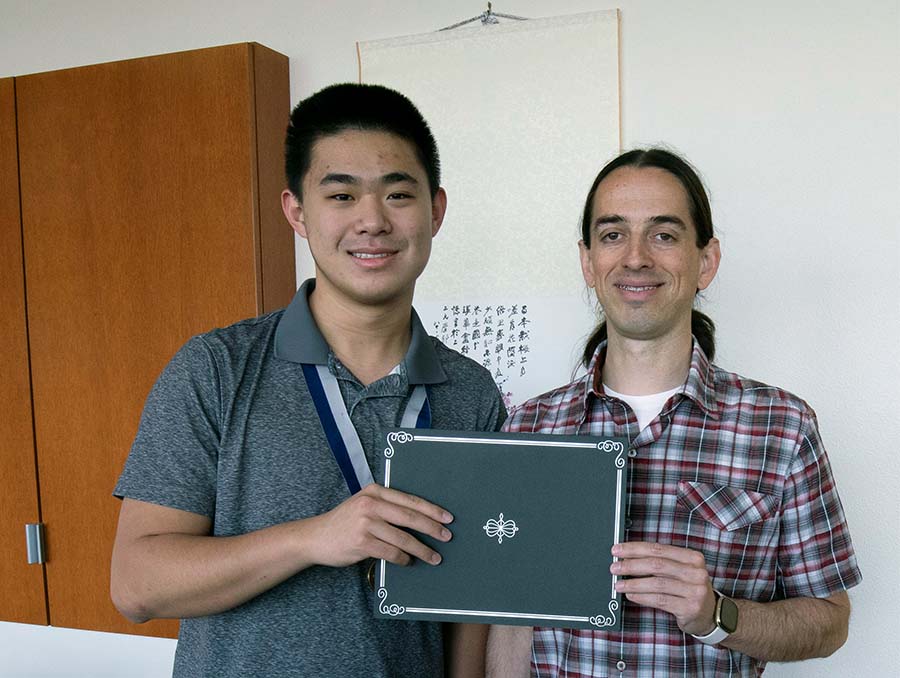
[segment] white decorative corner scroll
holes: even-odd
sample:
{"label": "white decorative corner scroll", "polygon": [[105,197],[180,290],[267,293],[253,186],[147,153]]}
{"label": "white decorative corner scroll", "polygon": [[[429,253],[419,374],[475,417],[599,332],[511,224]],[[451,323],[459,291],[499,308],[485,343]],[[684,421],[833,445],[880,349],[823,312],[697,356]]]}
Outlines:
{"label": "white decorative corner scroll", "polygon": [[618,453],[615,462],[616,468],[620,469],[625,466],[625,457],[623,456],[625,452],[625,447],[622,442],[610,440],[604,440],[596,444],[599,451],[611,453],[612,452]]}
{"label": "white decorative corner scroll", "polygon": [[612,626],[616,625],[616,612],[619,607],[619,601],[614,599],[609,602],[608,607],[610,614],[609,616],[601,615],[591,616],[588,621],[593,625],[600,628]]}
{"label": "white decorative corner scroll", "polygon": [[514,520],[505,520],[502,511],[499,515],[499,520],[493,518],[488,520],[482,528],[490,538],[497,537],[499,544],[502,544],[503,538],[506,537],[509,539],[513,538],[519,530]]}
{"label": "white decorative corner scroll", "polygon": [[395,451],[392,443],[395,442],[399,444],[410,442],[414,440],[414,436],[405,431],[397,431],[388,433],[387,438],[387,443],[388,447],[383,452],[385,458],[389,459],[394,456]]}
{"label": "white decorative corner scroll", "polygon": [[405,607],[402,606],[395,603],[389,604],[385,603],[388,593],[384,587],[378,589],[377,594],[381,602],[379,604],[379,611],[383,614],[391,616],[398,616],[403,615],[406,611]]}

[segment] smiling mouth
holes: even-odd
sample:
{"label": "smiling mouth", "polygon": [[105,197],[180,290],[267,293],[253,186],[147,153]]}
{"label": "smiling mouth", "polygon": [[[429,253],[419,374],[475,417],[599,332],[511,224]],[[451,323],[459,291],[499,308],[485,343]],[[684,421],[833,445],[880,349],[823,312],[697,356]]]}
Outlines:
{"label": "smiling mouth", "polygon": [[385,258],[389,257],[393,253],[376,253],[354,252],[350,252],[351,256],[361,259],[374,259]]}
{"label": "smiling mouth", "polygon": [[641,292],[650,291],[657,288],[661,286],[661,284],[646,285],[640,286],[620,284],[617,284],[616,287],[625,291],[630,292]]}

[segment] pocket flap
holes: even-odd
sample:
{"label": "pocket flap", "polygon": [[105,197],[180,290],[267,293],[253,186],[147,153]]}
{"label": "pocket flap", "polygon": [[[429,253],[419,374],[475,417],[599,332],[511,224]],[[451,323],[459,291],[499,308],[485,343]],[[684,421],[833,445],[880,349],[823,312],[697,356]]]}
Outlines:
{"label": "pocket flap", "polygon": [[781,499],[776,496],[727,486],[680,480],[678,488],[678,501],[692,513],[715,525],[721,530],[732,531],[776,515]]}

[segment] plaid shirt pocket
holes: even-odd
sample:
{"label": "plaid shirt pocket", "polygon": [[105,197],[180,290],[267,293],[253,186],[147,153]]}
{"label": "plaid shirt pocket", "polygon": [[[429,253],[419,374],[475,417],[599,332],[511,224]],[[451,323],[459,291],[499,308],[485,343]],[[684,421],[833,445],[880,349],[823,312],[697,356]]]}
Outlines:
{"label": "plaid shirt pocket", "polygon": [[700,517],[724,531],[734,531],[755,523],[768,519],[776,515],[780,506],[780,497],[753,491],[733,487],[693,481],[680,481],[678,485],[678,502],[692,514]]}

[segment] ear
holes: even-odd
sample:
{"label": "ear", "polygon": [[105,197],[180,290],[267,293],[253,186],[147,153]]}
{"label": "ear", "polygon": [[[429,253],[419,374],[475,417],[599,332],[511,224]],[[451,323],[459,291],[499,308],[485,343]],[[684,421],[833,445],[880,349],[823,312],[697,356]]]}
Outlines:
{"label": "ear", "polygon": [[711,238],[705,247],[701,250],[700,269],[698,281],[698,290],[704,290],[710,285],[717,272],[721,258],[720,244],[717,238]]}
{"label": "ear", "polygon": [[307,239],[307,232],[305,222],[305,217],[301,203],[293,194],[290,190],[286,189],[281,193],[281,202],[284,215],[294,231],[301,237]]}
{"label": "ear", "polygon": [[585,282],[589,288],[594,288],[595,284],[594,274],[590,258],[590,250],[585,244],[583,240],[579,240],[578,245],[582,271]]}
{"label": "ear", "polygon": [[447,195],[445,189],[440,187],[432,200],[432,237],[436,236],[442,224],[447,208]]}

